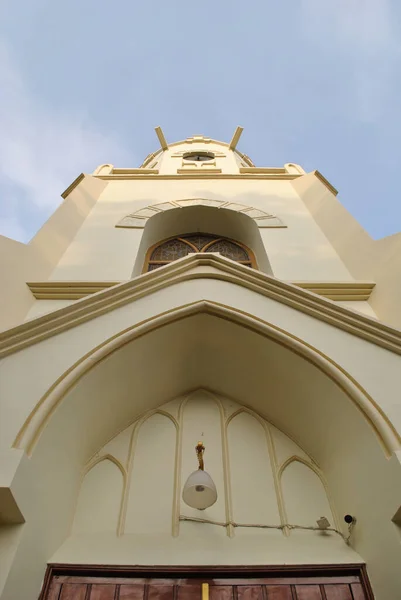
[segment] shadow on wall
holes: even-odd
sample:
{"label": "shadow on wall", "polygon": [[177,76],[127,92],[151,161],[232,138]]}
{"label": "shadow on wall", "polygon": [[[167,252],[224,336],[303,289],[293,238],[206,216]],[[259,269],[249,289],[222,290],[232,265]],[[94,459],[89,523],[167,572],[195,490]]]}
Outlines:
{"label": "shadow on wall", "polygon": [[146,255],[148,249],[161,240],[176,236],[195,232],[212,234],[232,239],[242,243],[254,252],[259,270],[271,275],[273,274],[258,227],[253,219],[245,214],[222,208],[216,208],[204,206],[191,206],[168,211],[153,216],[146,222],[133,270],[132,277],[136,277],[142,273]]}

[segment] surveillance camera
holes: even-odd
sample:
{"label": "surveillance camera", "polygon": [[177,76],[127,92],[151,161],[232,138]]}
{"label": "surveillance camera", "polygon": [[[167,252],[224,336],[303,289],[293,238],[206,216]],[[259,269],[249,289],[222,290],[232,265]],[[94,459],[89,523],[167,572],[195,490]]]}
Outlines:
{"label": "surveillance camera", "polygon": [[348,514],[344,516],[344,521],[349,525],[354,522],[355,522],[356,518],[351,515]]}

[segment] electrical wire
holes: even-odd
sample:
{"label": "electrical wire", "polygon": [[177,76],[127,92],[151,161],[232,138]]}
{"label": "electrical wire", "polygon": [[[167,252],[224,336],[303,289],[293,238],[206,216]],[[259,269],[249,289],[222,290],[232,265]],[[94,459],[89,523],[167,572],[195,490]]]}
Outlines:
{"label": "electrical wire", "polygon": [[348,528],[349,532],[349,536],[346,536],[340,531],[335,528],[329,527],[323,529],[315,526],[304,526],[292,524],[271,525],[263,524],[252,524],[238,523],[234,521],[223,522],[200,518],[180,515],[179,520],[182,521],[196,522],[206,524],[210,524],[224,527],[231,526],[235,528],[250,528],[273,529],[281,530],[288,529],[292,530],[297,529],[304,530],[333,532],[341,536],[348,546],[354,523],[354,522],[350,524]]}

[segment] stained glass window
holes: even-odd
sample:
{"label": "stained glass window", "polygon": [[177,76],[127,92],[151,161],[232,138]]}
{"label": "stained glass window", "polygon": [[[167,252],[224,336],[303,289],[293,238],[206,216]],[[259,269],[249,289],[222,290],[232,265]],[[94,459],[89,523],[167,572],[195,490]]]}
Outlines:
{"label": "stained glass window", "polygon": [[185,256],[189,253],[206,252],[217,252],[225,257],[250,267],[252,267],[252,260],[250,251],[237,242],[224,238],[210,234],[196,233],[191,233],[161,242],[152,251],[148,261],[146,270],[151,271],[170,263]]}

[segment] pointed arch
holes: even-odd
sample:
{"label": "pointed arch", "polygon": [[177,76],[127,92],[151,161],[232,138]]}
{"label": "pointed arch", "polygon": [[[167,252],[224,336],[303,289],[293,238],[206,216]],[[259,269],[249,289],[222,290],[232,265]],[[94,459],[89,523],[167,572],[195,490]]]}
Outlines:
{"label": "pointed arch", "polygon": [[283,500],[283,504],[285,517],[287,520],[287,515],[284,495],[282,487],[282,477],[284,472],[292,463],[297,462],[302,464],[314,472],[320,480],[326,495],[335,523],[335,528],[340,529],[339,521],[326,479],[323,473],[319,467],[311,461],[308,461],[297,455],[293,455],[284,461],[278,470],[278,479]]}
{"label": "pointed arch", "polygon": [[71,523],[71,529],[72,529],[78,504],[79,495],[86,476],[91,471],[102,462],[108,461],[115,465],[119,470],[122,476],[122,487],[117,520],[116,534],[120,536],[123,505],[127,487],[127,471],[119,460],[108,452],[107,454],[93,458],[87,463],[82,471],[78,494],[76,495],[75,508]]}
{"label": "pointed arch", "polygon": [[72,387],[88,372],[110,355],[128,343],[156,329],[196,314],[204,313],[225,319],[251,330],[278,343],[294,353],[306,359],[331,380],[347,396],[363,415],[377,436],[387,456],[401,447],[400,438],[390,421],[368,393],[347,371],[322,352],[294,335],[268,322],[254,317],[239,310],[209,301],[198,301],[191,304],[172,309],[126,329],[97,346],[74,364],[49,388],[36,405],[22,426],[14,441],[13,447],[22,448],[30,455],[46,425],[57,407]]}

